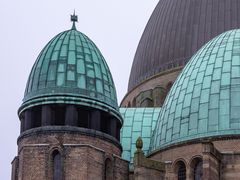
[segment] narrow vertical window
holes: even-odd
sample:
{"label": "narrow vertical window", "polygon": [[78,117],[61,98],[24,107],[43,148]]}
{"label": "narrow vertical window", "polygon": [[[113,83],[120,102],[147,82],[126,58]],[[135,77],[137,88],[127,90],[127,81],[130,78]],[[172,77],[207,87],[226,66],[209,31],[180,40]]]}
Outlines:
{"label": "narrow vertical window", "polygon": [[62,167],[61,156],[59,152],[60,151],[55,150],[53,153],[53,180],[62,180]]}
{"label": "narrow vertical window", "polygon": [[136,107],[136,98],[135,97],[133,98],[132,107]]}
{"label": "narrow vertical window", "polygon": [[178,176],[178,180],[186,180],[186,166],[185,165],[181,160],[178,164],[178,173],[177,171]]}
{"label": "narrow vertical window", "polygon": [[203,164],[202,160],[200,160],[195,164],[194,169],[194,180],[202,180],[203,172]]}
{"label": "narrow vertical window", "polygon": [[113,173],[112,164],[110,159],[106,159],[105,162],[105,166],[104,179],[107,180],[113,180]]}

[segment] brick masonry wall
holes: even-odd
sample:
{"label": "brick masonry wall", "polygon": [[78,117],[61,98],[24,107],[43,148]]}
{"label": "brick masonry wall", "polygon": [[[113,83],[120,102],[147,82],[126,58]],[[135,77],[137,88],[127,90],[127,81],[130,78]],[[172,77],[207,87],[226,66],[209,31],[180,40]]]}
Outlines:
{"label": "brick masonry wall", "polygon": [[221,152],[236,152],[240,153],[240,140],[238,139],[234,139],[228,138],[230,139],[215,141],[213,142],[215,147]]}
{"label": "brick masonry wall", "polygon": [[134,180],[145,180],[149,179],[154,180],[164,180],[164,174],[161,172],[156,170],[143,167],[136,167],[134,171]]}
{"label": "brick masonry wall", "polygon": [[47,156],[48,147],[46,146],[42,146],[44,145],[38,146],[33,146],[29,145],[25,147],[21,149],[21,150],[19,153],[19,175],[18,179],[21,180],[38,180],[47,179],[47,173],[48,167],[47,169],[48,155]]}
{"label": "brick masonry wall", "polygon": [[39,134],[27,137],[22,139],[18,142],[18,147],[20,151],[21,149],[21,148],[27,145],[36,144],[44,145],[45,144],[49,145],[53,147],[55,146],[59,146],[65,144],[86,144],[91,145],[95,147],[97,147],[101,149],[104,149],[105,152],[115,154],[119,156],[121,154],[121,150],[116,146],[109,142],[101,139],[99,138],[89,136],[80,134],[73,134],[64,132],[64,133]]}
{"label": "brick masonry wall", "polygon": [[212,154],[206,154],[208,155],[203,155],[203,177],[206,179],[211,179],[215,180],[216,178],[216,180],[220,178],[219,173],[220,173],[219,171],[219,167],[220,165],[217,159],[212,156],[210,155]]}
{"label": "brick masonry wall", "polygon": [[129,178],[129,163],[128,161],[124,161],[120,158],[122,157],[116,156],[114,156],[114,180],[128,180]]}
{"label": "brick masonry wall", "polygon": [[235,180],[239,180],[240,176],[240,154],[225,154],[227,155],[223,155],[222,159],[222,163],[221,168],[222,169],[221,174],[222,180],[229,180],[227,179]]}
{"label": "brick masonry wall", "polygon": [[222,153],[222,156],[220,169],[221,179],[224,180],[230,180],[228,179],[234,180],[238,180],[240,176],[240,140],[238,139],[232,139],[230,138],[223,141],[217,141],[213,142],[215,147]]}
{"label": "brick masonry wall", "polygon": [[57,149],[61,154],[63,178],[65,180],[90,180],[103,179],[105,170],[105,162],[106,158],[111,159],[113,170],[112,178],[119,180],[128,179],[128,162],[120,158],[121,152],[119,147],[108,141],[94,137],[78,134],[64,133],[56,132],[58,133],[39,134],[35,134],[31,136],[22,137],[18,142],[19,152],[18,151],[19,161],[19,169],[18,180],[49,180],[53,178],[53,167],[52,152]]}
{"label": "brick masonry wall", "polygon": [[189,144],[185,146],[181,146],[173,148],[168,149],[168,150],[157,153],[153,156],[150,158],[152,159],[163,162],[167,162],[166,170],[165,179],[172,180],[173,180],[177,179],[177,175],[176,171],[177,171],[176,167],[177,162],[182,161],[185,163],[187,171],[186,170],[188,180],[190,179],[191,170],[190,165],[193,158],[196,157],[202,156],[202,144]]}
{"label": "brick masonry wall", "polygon": [[181,146],[173,148],[169,148],[168,150],[159,152],[155,154],[150,158],[158,161],[167,162],[172,162],[172,164],[176,163],[179,160],[181,160],[187,163],[186,165],[188,166],[192,158],[196,156],[202,156],[202,144],[198,143],[200,144],[186,144],[186,146]]}
{"label": "brick masonry wall", "polygon": [[186,166],[187,180],[193,179],[193,170],[191,164],[194,158],[203,158],[203,167],[204,175],[203,179],[208,179],[235,180],[239,179],[240,175],[240,139],[234,139],[228,138],[230,139],[225,139],[213,141],[214,147],[220,152],[221,156],[220,160],[212,154],[203,152],[203,144],[201,143],[192,144],[190,143],[177,146],[164,150],[157,152],[149,157],[150,158],[158,161],[165,162],[166,168],[166,174],[165,179],[172,180],[177,179],[176,168],[176,163],[180,160],[184,162]]}

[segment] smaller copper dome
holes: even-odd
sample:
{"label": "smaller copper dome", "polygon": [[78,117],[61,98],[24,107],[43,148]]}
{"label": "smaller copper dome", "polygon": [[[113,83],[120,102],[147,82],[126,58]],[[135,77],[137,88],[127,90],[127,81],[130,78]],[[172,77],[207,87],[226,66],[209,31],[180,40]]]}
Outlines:
{"label": "smaller copper dome", "polygon": [[84,34],[76,30],[74,24],[72,29],[63,32],[55,36],[42,50],[35,63],[29,76],[22,105],[19,110],[19,114],[26,109],[30,107],[45,104],[57,103],[72,104],[87,106],[89,106],[113,113],[114,116],[120,117],[118,107],[115,86],[110,71],[104,58],[99,50],[93,42]]}

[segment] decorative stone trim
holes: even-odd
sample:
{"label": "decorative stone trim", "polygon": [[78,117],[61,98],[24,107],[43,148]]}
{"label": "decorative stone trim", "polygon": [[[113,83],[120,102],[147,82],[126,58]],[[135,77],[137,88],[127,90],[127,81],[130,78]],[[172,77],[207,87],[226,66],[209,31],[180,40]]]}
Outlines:
{"label": "decorative stone trim", "polygon": [[169,145],[167,145],[161,148],[159,148],[153,151],[146,155],[148,156],[145,157],[150,157],[160,152],[162,152],[173,148],[178,147],[184,146],[192,144],[196,144],[204,142],[212,142],[222,140],[226,140],[239,139],[240,137],[240,135],[236,134],[231,134],[233,135],[226,135],[216,136],[201,138],[194,139],[188,140],[181,142],[174,143]]}

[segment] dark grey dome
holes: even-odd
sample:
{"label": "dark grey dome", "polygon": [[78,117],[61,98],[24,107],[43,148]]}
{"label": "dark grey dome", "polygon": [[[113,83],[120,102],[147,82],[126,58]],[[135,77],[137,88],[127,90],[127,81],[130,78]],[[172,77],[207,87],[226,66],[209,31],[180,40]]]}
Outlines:
{"label": "dark grey dome", "polygon": [[154,75],[166,70],[174,68],[185,64],[194,53],[204,44],[217,35],[228,30],[238,28],[240,27],[240,0],[160,0],[153,13],[148,23],[142,36],[136,52],[131,71],[128,87],[128,91],[132,90],[136,86],[143,81]]}

